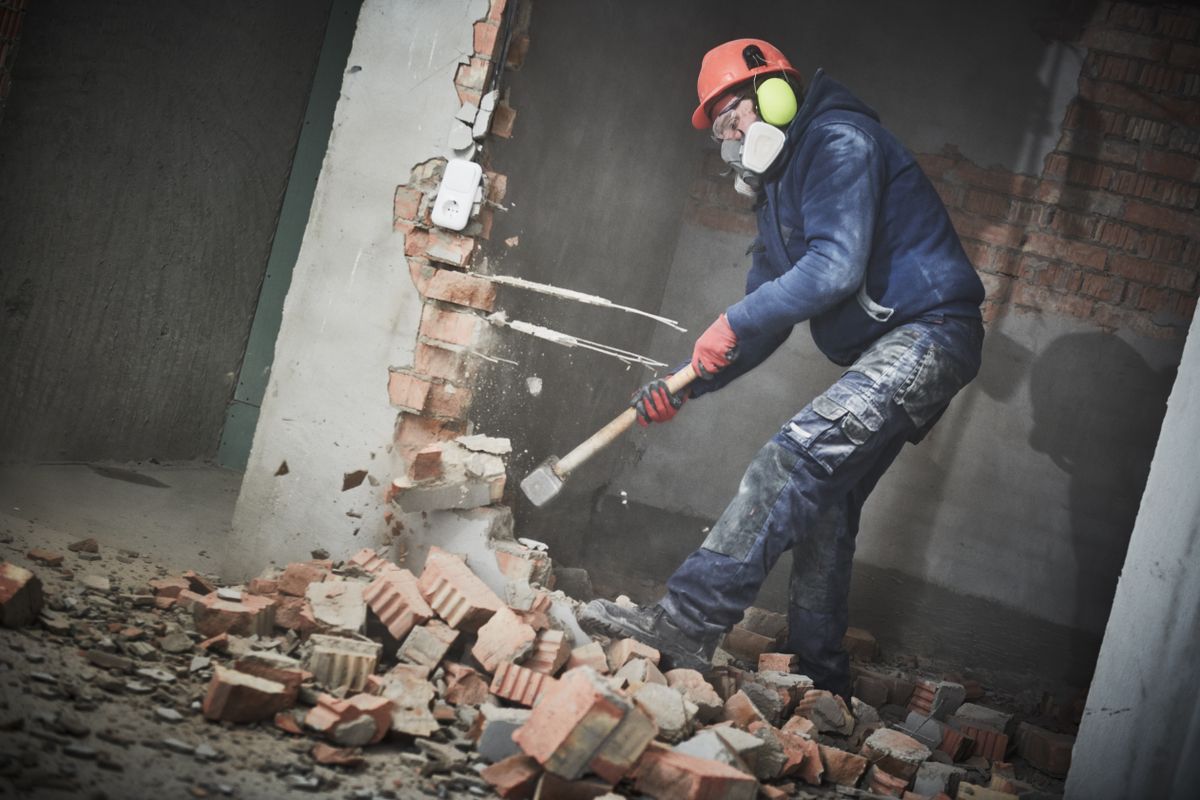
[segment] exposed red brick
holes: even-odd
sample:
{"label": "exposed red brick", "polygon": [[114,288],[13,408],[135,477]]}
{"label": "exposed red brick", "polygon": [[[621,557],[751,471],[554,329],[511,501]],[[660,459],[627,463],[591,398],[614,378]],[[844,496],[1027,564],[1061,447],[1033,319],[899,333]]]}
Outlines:
{"label": "exposed red brick", "polygon": [[531,651],[536,634],[532,627],[522,621],[512,609],[502,605],[478,630],[476,642],[471,651],[472,656],[489,672],[493,672],[502,661],[520,661]]}
{"label": "exposed red brick", "polygon": [[473,393],[470,389],[442,381],[433,384],[430,391],[426,412],[434,416],[442,418],[465,419],[467,410],[470,406]]}
{"label": "exposed red brick", "polygon": [[452,627],[476,631],[497,611],[504,607],[504,603],[468,568],[463,560],[433,545],[430,549],[419,583],[422,594],[435,612]]}
{"label": "exposed red brick", "polygon": [[394,638],[402,639],[417,625],[423,624],[433,617],[433,612],[420,592],[417,580],[408,570],[388,565],[364,591],[364,600]]}
{"label": "exposed red brick", "polygon": [[989,244],[1001,247],[1019,247],[1024,239],[1025,233],[1023,228],[1003,222],[984,220],[951,209],[950,213],[953,224],[960,236],[979,240]]}
{"label": "exposed red brick", "polygon": [[456,383],[463,383],[467,376],[467,362],[463,352],[449,349],[418,341],[414,355],[414,361],[413,368],[416,373],[434,378],[439,378]]}
{"label": "exposed red brick", "polygon": [[525,706],[533,706],[548,686],[552,686],[556,679],[549,676],[509,662],[502,662],[496,670],[489,690],[498,697]]}
{"label": "exposed red brick", "polygon": [[865,787],[877,794],[901,798],[909,783],[908,779],[892,775],[876,766],[871,766],[866,775]]}
{"label": "exposed red brick", "polygon": [[1083,242],[1072,241],[1042,233],[1030,233],[1025,244],[1025,251],[1054,259],[1066,261],[1073,264],[1099,270],[1103,269],[1107,255],[1107,249]]}
{"label": "exposed red brick", "polygon": [[496,56],[497,35],[499,27],[496,23],[489,21],[480,21],[473,24],[473,43],[475,54],[487,60],[493,60]]}
{"label": "exposed red brick", "polygon": [[506,67],[515,70],[519,70],[523,64],[528,52],[530,45],[530,37],[526,34],[518,34],[513,36],[510,42],[506,60]]}
{"label": "exposed red brick", "polygon": [[505,10],[507,6],[507,0],[489,0],[489,9],[487,17],[488,21],[498,24],[502,22]]}
{"label": "exposed red brick", "polygon": [[475,670],[465,665],[447,662],[444,666],[447,685],[445,696],[447,702],[454,705],[470,705],[477,706],[486,701],[490,693],[488,681]]}
{"label": "exposed red brick", "polygon": [[820,745],[819,750],[821,761],[824,767],[824,776],[826,781],[839,785],[855,787],[868,766],[868,761],[863,756],[825,745]]}
{"label": "exposed red brick", "polygon": [[24,627],[36,621],[41,611],[44,601],[41,581],[33,572],[10,562],[2,562],[0,566],[0,626],[11,628]]}
{"label": "exposed red brick", "polygon": [[207,638],[223,633],[246,636],[257,635],[270,636],[274,625],[274,599],[245,593],[240,601],[221,600],[215,593],[202,596],[193,604],[192,611],[196,630]]}
{"label": "exposed red brick", "polygon": [[388,384],[387,390],[390,404],[394,407],[408,410],[414,413],[421,413],[426,409],[433,386],[432,382],[422,378],[404,369],[394,369],[389,369]]}
{"label": "exposed red brick", "polygon": [[656,743],[648,747],[635,767],[633,774],[634,786],[642,794],[662,800],[706,800],[710,798],[723,798],[752,800],[758,792],[758,783],[753,777],[729,765],[677,752]]}
{"label": "exposed red brick", "polygon": [[491,121],[490,132],[495,135],[502,138],[511,138],[517,113],[506,101],[501,101],[496,105]]}
{"label": "exposed red brick", "polygon": [[309,583],[324,581],[329,572],[328,568],[320,563],[312,562],[293,562],[286,567],[283,574],[278,581],[279,591],[283,594],[299,597],[305,597]]}
{"label": "exposed red brick", "polygon": [[26,553],[26,557],[33,561],[52,567],[57,567],[61,565],[65,557],[63,554],[43,548],[34,548]]}
{"label": "exposed red brick", "polygon": [[1152,205],[1131,199],[1126,205],[1123,218],[1131,223],[1166,231],[1170,233],[1193,237],[1200,236],[1200,217],[1194,213],[1183,212]]}
{"label": "exposed red brick", "polygon": [[604,651],[603,646],[598,642],[592,641],[587,644],[574,648],[571,652],[566,665],[567,670],[573,669],[579,666],[589,666],[602,674],[609,672],[607,656]]}
{"label": "exposed red brick", "polygon": [[1082,39],[1082,44],[1089,49],[1130,55],[1154,61],[1158,60],[1166,54],[1168,43],[1153,37],[1108,29],[1090,25],[1086,30]]}
{"label": "exposed red brick", "polygon": [[293,704],[296,692],[281,683],[250,675],[216,665],[213,676],[202,704],[202,713],[207,719],[238,723],[248,723],[270,719]]}
{"label": "exposed red brick", "polygon": [[861,628],[848,627],[843,638],[843,646],[853,660],[869,662],[874,660],[878,654],[878,644],[873,634]]}
{"label": "exposed red brick", "polygon": [[323,733],[328,733],[338,726],[365,716],[371,718],[375,724],[375,732],[370,741],[372,743],[380,741],[388,731],[391,721],[392,701],[384,697],[363,693],[357,694],[345,699],[339,699],[329,694],[321,693],[317,699],[317,705],[310,709],[305,718],[305,723],[308,727]]}
{"label": "exposed red brick", "polygon": [[424,195],[420,189],[402,185],[397,187],[394,198],[394,217],[398,220],[416,221],[418,217],[419,207]]}
{"label": "exposed red brick", "polygon": [[522,800],[533,796],[539,779],[543,772],[541,767],[535,759],[521,754],[516,754],[488,766],[480,772],[481,777],[494,788],[500,797]]}
{"label": "exposed red brick", "polygon": [[564,631],[553,629],[538,630],[530,655],[524,660],[523,665],[532,670],[554,676],[566,663],[571,654],[570,644]]}
{"label": "exposed red brick", "polygon": [[785,672],[794,672],[798,666],[798,656],[788,653],[761,653],[758,659],[758,667],[759,671],[764,671],[771,670]]}
{"label": "exposed red brick", "polygon": [[425,296],[438,300],[491,312],[495,305],[496,291],[493,283],[484,279],[461,272],[445,269],[437,269],[425,289]]}
{"label": "exposed red brick", "polygon": [[439,308],[431,304],[427,304],[423,307],[419,334],[431,340],[467,347],[474,344],[483,324],[480,318],[474,314]]}
{"label": "exposed red brick", "polygon": [[659,651],[632,638],[626,638],[612,642],[607,651],[609,669],[614,672],[634,658],[644,658],[656,665],[660,662],[660,655]]}
{"label": "exposed red brick", "polygon": [[1075,737],[1066,734],[1056,733],[1028,723],[1021,723],[1018,728],[1016,739],[1018,753],[1038,770],[1057,777],[1065,777],[1070,767]]}

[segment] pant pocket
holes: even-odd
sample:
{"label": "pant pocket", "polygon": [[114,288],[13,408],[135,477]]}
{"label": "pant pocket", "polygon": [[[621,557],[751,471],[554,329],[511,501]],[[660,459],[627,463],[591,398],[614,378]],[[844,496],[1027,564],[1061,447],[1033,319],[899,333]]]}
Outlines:
{"label": "pant pocket", "polygon": [[854,373],[847,373],[842,380],[832,386],[784,426],[782,433],[830,474],[882,426],[883,416],[873,404],[849,382]]}
{"label": "pant pocket", "polygon": [[896,394],[895,400],[903,409],[917,429],[924,430],[929,424],[937,419],[953,397],[966,383],[954,361],[943,348],[935,344],[929,347],[910,377]]}

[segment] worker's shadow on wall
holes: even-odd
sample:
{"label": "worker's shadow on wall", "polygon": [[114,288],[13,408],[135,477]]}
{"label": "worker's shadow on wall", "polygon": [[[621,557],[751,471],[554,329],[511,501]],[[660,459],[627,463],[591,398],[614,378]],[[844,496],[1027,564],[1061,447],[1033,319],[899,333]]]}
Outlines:
{"label": "worker's shadow on wall", "polygon": [[1068,500],[1075,575],[1062,577],[1075,583],[1074,627],[1080,632],[1094,632],[1095,636],[1076,635],[1072,639],[1066,673],[1080,680],[1090,680],[1097,654],[1093,644],[1103,633],[1148,475],[1175,369],[1154,370],[1131,345],[1114,335],[1097,332],[1062,335],[1037,355],[1030,374],[1030,391],[1033,419],[1030,446],[1048,457],[1069,476]]}

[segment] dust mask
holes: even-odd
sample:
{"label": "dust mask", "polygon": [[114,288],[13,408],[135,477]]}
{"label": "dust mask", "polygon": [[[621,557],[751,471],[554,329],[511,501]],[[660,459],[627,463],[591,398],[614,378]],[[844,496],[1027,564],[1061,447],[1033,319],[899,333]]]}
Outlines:
{"label": "dust mask", "polygon": [[729,164],[735,173],[735,190],[744,195],[755,196],[761,185],[761,176],[769,170],[781,153],[786,142],[786,137],[783,131],[768,123],[757,121],[751,124],[741,140],[725,140],[721,146],[721,159]]}

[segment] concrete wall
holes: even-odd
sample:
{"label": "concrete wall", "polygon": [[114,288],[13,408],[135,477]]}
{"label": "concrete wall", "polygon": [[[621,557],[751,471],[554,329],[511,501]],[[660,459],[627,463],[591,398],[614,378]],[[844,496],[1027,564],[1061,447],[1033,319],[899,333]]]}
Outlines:
{"label": "concrete wall", "polygon": [[[456,66],[472,52],[472,22],[487,12],[486,2],[429,3],[375,1],[363,5],[334,121],[333,131],[284,312],[270,379],[234,520],[235,533],[244,546],[230,553],[223,570],[233,576],[254,574],[266,565],[305,557],[319,546],[342,558],[365,546],[379,546],[388,528],[383,518],[383,487],[400,472],[389,439],[397,417],[387,400],[388,365],[411,363],[422,302],[404,265],[404,237],[392,230],[392,196],[416,164],[446,154],[445,138],[459,104],[453,83]],[[345,474],[367,472],[359,484],[343,489]]]}
{"label": "concrete wall", "polygon": [[1200,321],[1194,320],[1167,410],[1117,590],[1075,748],[1065,794],[1068,798],[1104,800],[1129,797],[1192,798],[1200,781],[1200,763],[1194,758],[1200,747],[1200,581],[1197,554],[1200,549],[1200,497],[1195,490],[1200,463],[1195,446],[1200,437]]}
{"label": "concrete wall", "polygon": [[101,3],[48,0],[29,4],[0,140],[0,460],[197,459],[213,457],[245,343],[329,11],[329,0],[192,3],[165,3],[130,0]]}
{"label": "concrete wall", "polygon": [[[969,161],[1013,173],[1041,173],[1043,160],[1056,147],[1086,52],[1075,41],[1096,10],[1094,3],[981,7],[935,1],[902,10],[878,5],[871,16],[832,2],[731,11],[719,3],[655,4],[626,14],[580,2],[536,6],[529,58],[510,83],[518,118],[513,140],[494,149],[495,168],[508,174],[513,208],[497,220],[491,255],[494,269],[602,295],[682,320],[691,332],[684,335],[618,315],[505,292],[499,305],[511,313],[674,363],[687,356],[693,336],[741,293],[749,233],[678,212],[713,145],[688,125],[696,67],[705,48],[736,35],[769,35],[807,75],[820,65],[878,109],[888,125],[918,153],[955,148]],[[1084,685],[1090,675],[1181,344],[1055,313],[1012,307],[992,318],[982,373],[925,443],[904,453],[865,510],[853,598],[852,622],[872,628],[890,648]],[[545,539],[558,560],[592,569],[600,589],[651,599],[732,495],[746,463],[765,439],[839,373],[819,356],[802,326],[768,365],[721,394],[695,403],[671,426],[636,434],[579,472],[555,506],[536,511],[515,495],[518,534]],[[472,415],[487,432],[510,436],[516,445],[512,474],[517,479],[548,455],[566,452],[617,412],[648,371],[505,336],[497,352],[520,363],[493,369]],[[781,609],[787,564],[782,563],[759,600]],[[532,374],[545,379],[537,396],[525,384]],[[516,248],[498,244],[519,234]]]}

